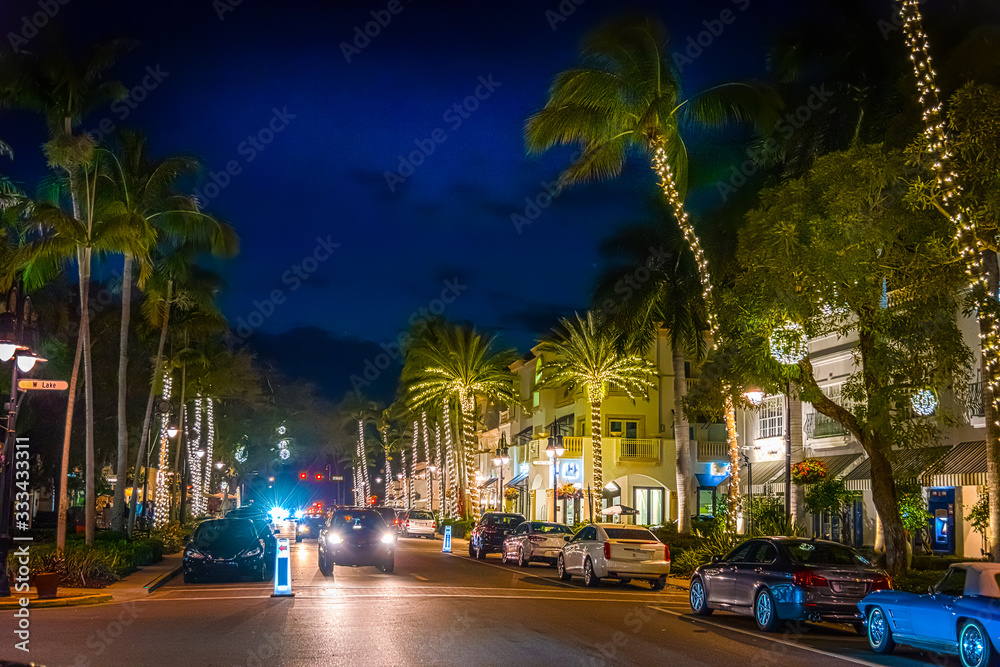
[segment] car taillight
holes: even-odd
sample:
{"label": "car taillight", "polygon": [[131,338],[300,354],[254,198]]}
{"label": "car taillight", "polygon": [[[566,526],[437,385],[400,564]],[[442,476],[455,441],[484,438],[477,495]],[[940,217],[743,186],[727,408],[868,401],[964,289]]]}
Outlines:
{"label": "car taillight", "polygon": [[664,560],[666,561],[670,561],[671,559],[670,554],[669,545],[664,545]]}
{"label": "car taillight", "polygon": [[890,589],[892,588],[890,579],[886,577],[882,576],[883,577],[878,577],[872,581],[871,586],[871,591],[884,590]]}
{"label": "car taillight", "polygon": [[611,542],[604,542],[603,547],[604,556],[606,560],[611,560]]}
{"label": "car taillight", "polygon": [[826,578],[818,575],[809,570],[801,570],[793,573],[793,577],[792,579],[794,584],[810,587],[824,587],[828,586],[828,582]]}
{"label": "car taillight", "polygon": [[528,537],[531,542],[540,542],[546,539],[542,536],[536,535],[532,535]]}
{"label": "car taillight", "polygon": [[411,521],[407,520],[406,525],[407,528],[411,527],[410,526],[410,522]]}
{"label": "car taillight", "polygon": [[436,528],[436,521],[433,521],[432,524],[432,528]]}

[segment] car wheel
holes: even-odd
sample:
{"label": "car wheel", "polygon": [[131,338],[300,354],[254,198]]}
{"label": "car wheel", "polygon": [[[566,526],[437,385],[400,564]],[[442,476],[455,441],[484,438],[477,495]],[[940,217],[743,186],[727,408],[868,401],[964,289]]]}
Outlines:
{"label": "car wheel", "polygon": [[573,577],[566,569],[563,555],[561,553],[557,558],[556,568],[560,579],[564,581],[568,581]]}
{"label": "car wheel", "polygon": [[476,558],[480,560],[484,560],[486,558],[487,552],[486,548],[481,545],[476,549]]}
{"label": "car wheel", "polygon": [[409,538],[409,535],[407,530],[405,528],[402,532],[402,537],[405,538]]}
{"label": "car wheel", "polygon": [[870,646],[874,652],[882,654],[887,654],[892,652],[895,647],[895,642],[892,635],[888,620],[884,612],[880,607],[876,606],[869,611],[867,622],[867,635]]}
{"label": "car wheel", "polygon": [[985,667],[995,664],[993,649],[988,634],[978,621],[970,620],[963,625],[959,634],[959,655],[963,667]]}
{"label": "car wheel", "polygon": [[596,576],[591,559],[588,557],[584,564],[584,572],[583,574],[584,584],[589,587],[597,587],[600,583],[600,578]]}
{"label": "car wheel", "polygon": [[530,559],[525,556],[523,549],[519,549],[518,553],[517,564],[518,566],[524,568],[529,566]]}
{"label": "car wheel", "polygon": [[506,565],[508,562],[508,557],[507,552],[505,546],[504,548],[501,552],[501,563]]}
{"label": "car wheel", "polygon": [[295,542],[298,543],[302,542],[303,538],[301,537],[303,536],[297,535],[295,539]]}
{"label": "car wheel", "polygon": [[389,559],[385,561],[379,565],[379,569],[384,573],[392,573],[394,570],[394,557],[393,559]]}
{"label": "car wheel", "polygon": [[474,547],[473,547],[471,542],[470,541],[469,550],[469,556],[471,557],[475,557],[475,552]]}
{"label": "car wheel", "polygon": [[183,576],[183,580],[185,584],[196,583],[196,579],[192,573],[184,572]]}
{"label": "car wheel", "polygon": [[620,585],[626,585],[630,583],[631,582],[631,578],[624,577],[620,577],[618,580]]}
{"label": "car wheel", "polygon": [[711,614],[713,610],[708,607],[706,591],[703,583],[701,579],[697,578],[692,580],[689,591],[689,600],[692,611],[695,615],[702,616],[707,616]]}
{"label": "car wheel", "polygon": [[665,588],[666,582],[666,577],[661,577],[650,581],[651,590],[656,592],[661,591]]}
{"label": "car wheel", "polygon": [[779,629],[781,622],[777,615],[774,600],[770,593],[767,589],[761,589],[756,595],[754,603],[754,617],[758,627],[761,631],[768,632],[773,632]]}
{"label": "car wheel", "polygon": [[322,574],[328,577],[332,575],[333,568],[327,557],[321,554],[319,561],[319,568]]}

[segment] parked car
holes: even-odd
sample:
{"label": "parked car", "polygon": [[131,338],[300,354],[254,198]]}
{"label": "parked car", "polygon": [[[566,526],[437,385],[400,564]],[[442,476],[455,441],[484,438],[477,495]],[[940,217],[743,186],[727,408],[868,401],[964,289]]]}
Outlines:
{"label": "parked car", "polygon": [[525,520],[524,515],[513,513],[488,512],[483,514],[479,521],[472,531],[469,538],[469,555],[479,559],[484,559],[488,553],[502,551],[504,540],[508,534]]}
{"label": "parked car", "polygon": [[574,575],[581,575],[586,586],[598,586],[601,579],[606,577],[618,579],[624,584],[636,579],[648,581],[653,591],[660,591],[665,587],[666,579],[670,572],[670,558],[669,547],[661,542],[647,528],[618,524],[591,524],[583,528],[563,546],[558,556],[557,567],[560,578],[567,582]]}
{"label": "parked car", "polygon": [[753,616],[761,631],[775,631],[787,620],[829,621],[854,624],[856,630],[863,633],[862,618],[856,604],[869,592],[891,588],[887,574],[849,547],[832,541],[789,537],[765,537],[745,541],[724,557],[714,556],[711,563],[696,568],[690,581],[689,600],[693,613],[706,616],[716,609]]}
{"label": "parked car", "polygon": [[515,562],[521,567],[527,567],[531,561],[546,561],[550,566],[555,566],[559,554],[567,539],[572,537],[572,530],[564,524],[536,521],[525,521],[520,524],[504,539],[502,547],[502,559],[504,563]]}
{"label": "parked car", "polygon": [[425,510],[412,509],[405,512],[399,519],[399,532],[402,537],[427,537],[435,540],[436,521],[433,514],[429,511]]}
{"label": "parked car", "polygon": [[866,620],[868,642],[875,652],[886,654],[892,652],[897,643],[945,654],[958,655],[964,667],[984,667],[998,664],[997,645],[1000,640],[1000,618],[996,611],[1000,595],[1000,563],[961,563],[951,565],[941,580],[924,595],[892,590],[879,590],[868,595],[856,604]]}
{"label": "parked car", "polygon": [[224,517],[234,519],[243,517],[252,521],[259,535],[265,544],[265,559],[269,570],[274,568],[277,550],[277,540],[275,536],[279,531],[275,529],[270,517],[263,509],[251,505],[230,510]]}
{"label": "parked car", "polygon": [[199,524],[191,540],[185,548],[182,559],[184,583],[191,583],[202,579],[247,577],[260,581],[266,579],[267,569],[265,544],[256,527],[249,519],[242,518],[205,520]]}
{"label": "parked car", "polygon": [[393,571],[396,536],[390,527],[386,525],[379,513],[371,509],[337,509],[321,532],[318,540],[319,568],[324,575],[328,576],[332,573],[334,565],[351,566],[374,566],[384,572],[388,573]]}
{"label": "parked car", "polygon": [[322,518],[314,516],[305,516],[296,522],[296,533],[295,542],[300,542],[304,539],[314,539],[318,538],[320,532],[326,523]]}

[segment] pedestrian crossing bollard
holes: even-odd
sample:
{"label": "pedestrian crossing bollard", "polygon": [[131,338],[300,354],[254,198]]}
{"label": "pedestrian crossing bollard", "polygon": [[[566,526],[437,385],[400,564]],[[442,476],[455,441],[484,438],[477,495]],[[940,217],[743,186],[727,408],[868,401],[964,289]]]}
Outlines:
{"label": "pedestrian crossing bollard", "polygon": [[294,597],[294,593],[291,590],[289,548],[289,540],[286,538],[279,538],[276,553],[276,560],[274,578],[274,592],[271,597]]}
{"label": "pedestrian crossing bollard", "polygon": [[444,527],[443,541],[442,544],[442,553],[451,553],[452,549],[452,526],[448,525]]}

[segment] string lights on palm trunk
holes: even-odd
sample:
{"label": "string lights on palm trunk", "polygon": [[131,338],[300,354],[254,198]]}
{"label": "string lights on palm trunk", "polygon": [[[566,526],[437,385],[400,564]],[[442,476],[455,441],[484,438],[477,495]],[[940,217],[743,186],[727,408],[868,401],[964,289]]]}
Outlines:
{"label": "string lights on palm trunk", "polygon": [[[168,433],[170,414],[165,412],[161,417],[160,434],[160,446],[156,482],[156,493],[154,521],[154,526],[158,528],[164,527],[169,522],[169,508],[170,504],[168,478],[169,446],[169,440]],[[169,401],[171,395],[172,381],[169,373],[164,373],[162,385],[162,396],[164,401]]]}

